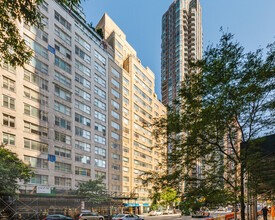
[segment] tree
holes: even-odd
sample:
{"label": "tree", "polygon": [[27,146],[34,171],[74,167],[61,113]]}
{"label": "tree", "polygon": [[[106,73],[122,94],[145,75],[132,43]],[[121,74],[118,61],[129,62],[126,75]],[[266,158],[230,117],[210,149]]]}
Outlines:
{"label": "tree", "polygon": [[[0,3],[1,4],[0,11],[0,62],[4,61],[9,63],[13,66],[22,66],[31,59],[32,52],[26,45],[24,40],[20,34],[18,28],[18,23],[24,22],[30,25],[38,26],[36,27],[43,29],[42,17],[37,6],[40,6],[45,0],[1,0]],[[79,4],[81,0],[56,0],[63,4],[72,9]]]}
{"label": "tree", "polygon": [[[162,177],[164,184],[171,182],[180,184],[185,181],[184,191],[200,186],[199,182],[206,181],[218,190],[228,189],[234,193],[237,202],[241,203],[241,219],[245,220],[245,212],[244,179],[247,171],[249,144],[252,139],[267,131],[274,131],[275,119],[274,115],[275,99],[274,93],[275,87],[275,43],[268,45],[266,56],[263,55],[263,49],[259,49],[255,52],[245,53],[243,47],[237,42],[233,42],[233,35],[224,33],[215,48],[212,44],[205,51],[203,59],[196,62],[190,62],[190,72],[185,77],[178,99],[174,101],[174,105],[168,107],[167,117],[154,121],[156,139],[167,137],[165,146],[170,148],[167,158],[167,165],[169,169],[169,174]],[[240,150],[240,141],[244,145]]]}
{"label": "tree", "polygon": [[104,36],[102,28],[98,28],[96,29],[97,35],[98,33],[100,37],[103,38],[104,38]]}
{"label": "tree", "polygon": [[164,189],[160,195],[161,202],[161,206],[162,204],[166,209],[175,202],[179,202],[179,199],[176,191],[170,187],[168,187]]}
{"label": "tree", "polygon": [[78,195],[80,195],[88,198],[91,203],[94,204],[100,204],[105,201],[107,200],[106,191],[105,187],[102,184],[102,179],[98,179],[96,180],[89,180],[89,181],[84,183],[80,183],[79,187],[77,191]]}
{"label": "tree", "polygon": [[29,166],[23,162],[18,158],[16,154],[7,149],[6,149],[4,145],[0,145],[0,174],[1,172],[0,179],[0,194],[15,195],[19,187],[18,182],[23,180],[26,184],[30,179],[33,175],[33,173]]}

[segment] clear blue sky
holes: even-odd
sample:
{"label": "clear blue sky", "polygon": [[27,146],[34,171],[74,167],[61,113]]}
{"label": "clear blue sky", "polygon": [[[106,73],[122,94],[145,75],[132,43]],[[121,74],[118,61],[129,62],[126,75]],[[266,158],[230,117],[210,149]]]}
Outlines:
{"label": "clear blue sky", "polygon": [[[94,27],[105,12],[113,19],[126,35],[127,40],[137,52],[139,58],[144,66],[148,66],[156,75],[156,92],[159,98],[161,98],[160,85],[160,64],[161,42],[161,17],[174,0],[86,0],[82,5],[87,18],[87,22],[93,22]],[[221,26],[235,35],[235,39],[241,42],[247,51],[254,51],[260,47],[264,47],[269,43],[275,41],[275,0],[200,0],[202,7],[202,17],[204,41],[204,49],[211,43],[215,43],[219,40],[220,34],[219,30]]]}

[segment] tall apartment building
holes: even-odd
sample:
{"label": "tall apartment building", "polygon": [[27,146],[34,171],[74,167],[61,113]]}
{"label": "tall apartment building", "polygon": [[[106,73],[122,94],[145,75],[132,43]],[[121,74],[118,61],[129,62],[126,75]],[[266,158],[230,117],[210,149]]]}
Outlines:
{"label": "tall apartment building", "polygon": [[162,115],[166,113],[166,109],[157,98],[154,91],[155,87],[154,81],[155,77],[154,73],[147,67],[143,67],[137,56],[136,52],[126,40],[126,36],[122,31],[108,15],[104,14],[96,28],[102,28],[104,35],[104,39],[111,45],[114,50],[114,54],[115,62],[123,68],[122,72],[123,78],[123,90],[122,94],[123,98],[122,114],[123,128],[123,174],[122,180],[123,188],[123,192],[138,194],[136,202],[132,201],[126,204],[131,209],[135,206],[139,213],[145,212],[149,209],[150,201],[149,197],[151,192],[151,186],[147,187],[143,185],[139,177],[144,172],[158,169],[158,164],[162,159],[161,152],[156,149],[152,149],[155,143],[152,133],[152,129],[143,125],[147,123],[150,124],[154,118]]}
{"label": "tall apartment building", "polygon": [[122,70],[114,61],[112,48],[102,46],[100,37],[85,22],[85,17],[79,7],[77,13],[58,4],[53,0],[47,0],[40,8],[45,26],[43,31],[25,24],[20,24],[19,29],[28,46],[35,51],[29,64],[22,67],[13,68],[4,63],[1,68],[0,87],[1,99],[0,118],[3,126],[0,126],[0,138],[7,147],[18,154],[19,158],[30,165],[35,171],[35,175],[29,184],[25,185],[23,189],[31,190],[36,186],[42,185],[53,188],[67,190],[76,188],[80,182],[103,177],[106,188],[110,191],[121,191],[122,179],[120,175],[122,168],[121,156],[122,150],[121,114],[122,102]]}
{"label": "tall apartment building", "polygon": [[181,83],[185,78],[185,76],[188,72],[188,60],[197,59],[202,59],[202,51],[203,39],[201,17],[201,8],[199,0],[175,0],[170,6],[162,18],[162,36],[161,34],[162,41],[161,48],[162,46],[161,59],[161,80],[162,102],[164,105],[171,104],[174,99],[176,99]]}

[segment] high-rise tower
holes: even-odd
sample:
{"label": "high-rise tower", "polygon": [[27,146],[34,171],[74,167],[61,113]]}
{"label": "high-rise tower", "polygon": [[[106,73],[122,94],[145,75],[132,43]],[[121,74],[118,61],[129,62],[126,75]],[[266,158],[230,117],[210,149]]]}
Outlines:
{"label": "high-rise tower", "polygon": [[203,40],[201,17],[201,6],[199,0],[175,0],[170,6],[162,18],[162,37],[161,69],[161,80],[162,102],[164,104],[172,104],[172,100],[176,98],[182,81],[184,81],[185,75],[188,71],[188,60],[193,59],[202,59],[202,38]]}

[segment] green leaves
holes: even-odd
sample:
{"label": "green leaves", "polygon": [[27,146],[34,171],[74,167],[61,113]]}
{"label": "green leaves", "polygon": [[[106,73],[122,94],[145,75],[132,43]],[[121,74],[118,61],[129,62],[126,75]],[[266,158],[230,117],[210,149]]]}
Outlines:
{"label": "green leaves", "polygon": [[82,196],[89,198],[89,201],[93,204],[99,204],[107,200],[106,191],[106,190],[102,183],[102,179],[99,179],[95,180],[89,180],[89,181],[84,183],[80,183],[77,193]]}
{"label": "green leaves", "polygon": [[0,147],[0,174],[1,172],[0,179],[0,194],[5,194],[12,195],[16,194],[16,192],[19,186],[18,183],[20,181],[27,183],[33,175],[33,173],[29,166],[24,163],[20,160],[18,158],[16,154],[7,149],[2,145]]}

